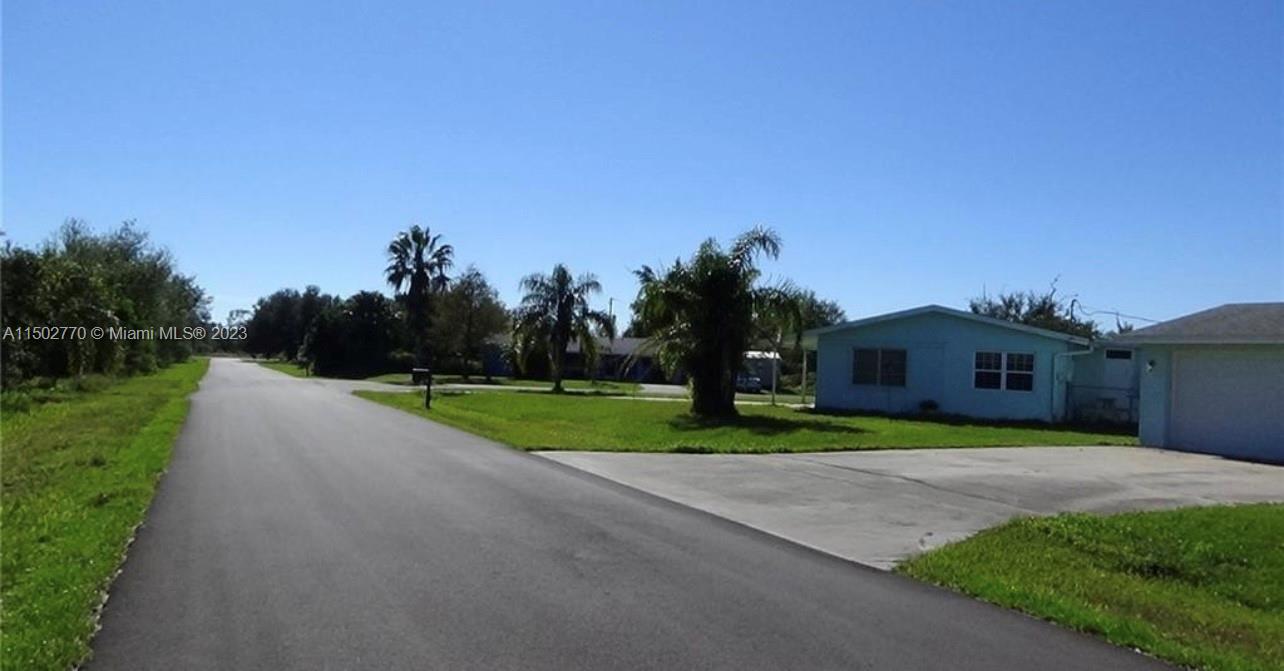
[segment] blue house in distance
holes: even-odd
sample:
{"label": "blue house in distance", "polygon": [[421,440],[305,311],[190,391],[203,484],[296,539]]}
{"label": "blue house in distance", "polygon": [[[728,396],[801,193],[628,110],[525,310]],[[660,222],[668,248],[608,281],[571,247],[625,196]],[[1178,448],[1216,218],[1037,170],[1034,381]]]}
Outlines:
{"label": "blue house in distance", "polygon": [[1081,337],[1018,324],[937,305],[929,305],[805,332],[804,348],[817,351],[815,407],[819,409],[884,412],[898,414],[935,410],[945,413],[993,419],[1060,421],[1069,418],[1068,392],[1076,358],[1094,355],[1088,340]]}

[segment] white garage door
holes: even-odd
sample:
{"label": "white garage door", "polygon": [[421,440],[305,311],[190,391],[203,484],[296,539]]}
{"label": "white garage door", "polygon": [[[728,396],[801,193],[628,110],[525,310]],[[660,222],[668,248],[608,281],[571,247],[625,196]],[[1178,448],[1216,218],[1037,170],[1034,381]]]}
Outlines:
{"label": "white garage door", "polygon": [[1284,462],[1284,348],[1276,347],[1231,349],[1185,349],[1174,352],[1173,401],[1168,444],[1181,449]]}

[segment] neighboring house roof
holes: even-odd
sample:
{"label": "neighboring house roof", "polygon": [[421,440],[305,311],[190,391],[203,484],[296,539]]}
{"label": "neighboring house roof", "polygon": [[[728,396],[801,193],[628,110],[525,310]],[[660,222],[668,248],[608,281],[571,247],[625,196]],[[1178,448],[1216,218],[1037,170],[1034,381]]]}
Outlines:
{"label": "neighboring house roof", "polygon": [[[604,355],[608,354],[630,356],[639,352],[648,339],[629,337],[618,337],[613,340],[599,336],[596,340],[598,355]],[[496,334],[486,339],[487,343],[503,347],[512,345],[512,334]],[[567,353],[580,353],[579,341],[572,340],[567,347]]]}
{"label": "neighboring house roof", "polygon": [[[595,338],[599,355],[609,355],[632,356],[637,355],[647,341],[647,338],[625,337],[617,337],[613,341],[603,337]],[[570,341],[567,348],[567,353],[580,353],[579,341]]]}
{"label": "neighboring house roof", "polygon": [[1061,332],[1021,324],[937,305],[927,305],[906,310],[879,315],[822,328],[806,331],[803,338],[804,346],[814,347],[820,335],[852,329],[870,325],[928,314],[942,314],[981,323],[1010,329],[1034,335],[1087,346],[1090,342],[1085,338]]}
{"label": "neighboring house roof", "polygon": [[1120,334],[1107,339],[1109,344],[1132,345],[1159,344],[1284,344],[1284,302],[1269,303],[1243,303],[1227,304],[1160,323],[1128,333]]}

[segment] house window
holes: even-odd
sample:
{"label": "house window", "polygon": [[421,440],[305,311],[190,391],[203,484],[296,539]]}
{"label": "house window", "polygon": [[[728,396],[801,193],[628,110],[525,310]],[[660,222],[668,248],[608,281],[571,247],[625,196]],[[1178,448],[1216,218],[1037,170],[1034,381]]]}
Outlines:
{"label": "house window", "polygon": [[1005,388],[1009,390],[1032,391],[1034,379],[1034,355],[1027,353],[1006,353],[1006,362]]}
{"label": "house window", "polygon": [[854,354],[853,375],[853,383],[859,385],[878,385],[879,364],[878,362],[879,350],[873,349],[856,349]]}
{"label": "house window", "polygon": [[1018,391],[1032,391],[1034,381],[1034,355],[1030,353],[1009,353],[977,351],[974,360],[974,389],[1000,389]]}
{"label": "house window", "polygon": [[1112,349],[1107,349],[1105,352],[1105,358],[1108,359],[1131,360],[1132,356],[1132,350]]}
{"label": "house window", "polygon": [[859,385],[895,386],[902,387],[906,386],[907,368],[907,354],[905,350],[897,349],[872,349],[856,348],[853,354],[853,383]]}
{"label": "house window", "polygon": [[998,352],[975,352],[975,358],[974,387],[980,389],[1002,389],[1002,354]]}

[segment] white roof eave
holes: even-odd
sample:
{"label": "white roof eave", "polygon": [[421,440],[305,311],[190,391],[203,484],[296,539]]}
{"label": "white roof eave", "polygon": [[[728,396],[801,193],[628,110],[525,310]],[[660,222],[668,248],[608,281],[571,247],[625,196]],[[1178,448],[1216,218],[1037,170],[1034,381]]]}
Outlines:
{"label": "white roof eave", "polygon": [[1086,338],[979,315],[938,305],[928,305],[901,311],[851,321],[831,326],[805,331],[802,340],[804,347],[815,348],[821,335],[853,329],[884,322],[913,317],[925,314],[941,314],[1023,332],[1043,337],[1088,347],[1092,343]]}

